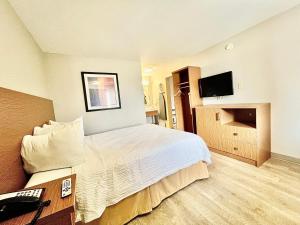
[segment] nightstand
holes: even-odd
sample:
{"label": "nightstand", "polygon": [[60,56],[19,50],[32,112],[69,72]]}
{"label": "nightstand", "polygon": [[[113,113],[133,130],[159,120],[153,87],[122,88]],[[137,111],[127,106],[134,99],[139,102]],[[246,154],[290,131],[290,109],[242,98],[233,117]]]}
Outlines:
{"label": "nightstand", "polygon": [[[42,213],[37,222],[36,225],[75,225],[75,192],[76,176],[74,173],[73,175],[64,177],[28,188],[28,189],[35,188],[45,188],[44,196],[42,201],[51,200],[51,204],[47,207],[44,208]],[[0,222],[1,225],[25,225],[31,222],[35,215],[37,211],[34,211],[6,221]],[[64,198],[61,198],[61,186],[63,180],[70,177],[71,177],[72,189],[72,194]]]}

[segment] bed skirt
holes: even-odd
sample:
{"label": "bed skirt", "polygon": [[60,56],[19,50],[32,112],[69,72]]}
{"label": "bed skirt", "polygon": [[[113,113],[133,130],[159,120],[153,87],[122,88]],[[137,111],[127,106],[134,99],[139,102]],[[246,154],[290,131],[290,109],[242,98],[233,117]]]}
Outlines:
{"label": "bed skirt", "polygon": [[75,225],[121,225],[125,224],[134,218],[139,215],[145,214],[150,212],[156,207],[166,198],[197,180],[208,178],[209,176],[206,163],[203,162],[199,162],[187,168],[181,170],[176,173],[169,176],[135,194],[132,195],[126,198],[114,205],[107,207],[104,212],[100,218],[86,224],[80,222]]}

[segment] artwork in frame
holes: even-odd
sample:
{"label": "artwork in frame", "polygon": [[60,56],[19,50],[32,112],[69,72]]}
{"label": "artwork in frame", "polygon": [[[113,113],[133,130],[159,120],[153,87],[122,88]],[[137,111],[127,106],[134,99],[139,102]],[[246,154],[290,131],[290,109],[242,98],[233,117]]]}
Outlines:
{"label": "artwork in frame", "polygon": [[85,101],[86,111],[88,112],[102,110],[116,109],[120,109],[121,105],[119,88],[118,79],[118,74],[116,73],[89,72],[81,72],[83,88]]}

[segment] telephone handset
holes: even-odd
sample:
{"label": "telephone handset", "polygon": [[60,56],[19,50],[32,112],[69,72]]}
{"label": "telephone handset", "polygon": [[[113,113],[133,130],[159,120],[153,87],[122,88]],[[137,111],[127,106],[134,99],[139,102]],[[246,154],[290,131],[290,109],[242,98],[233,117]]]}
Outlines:
{"label": "telephone handset", "polygon": [[[44,192],[44,188],[40,188],[38,189],[26,190],[18,192],[9,193],[1,195],[0,196],[0,221],[6,220],[26,213],[29,212],[34,211],[40,208],[42,209],[44,206],[48,206],[41,200]],[[48,205],[51,203],[49,201]]]}

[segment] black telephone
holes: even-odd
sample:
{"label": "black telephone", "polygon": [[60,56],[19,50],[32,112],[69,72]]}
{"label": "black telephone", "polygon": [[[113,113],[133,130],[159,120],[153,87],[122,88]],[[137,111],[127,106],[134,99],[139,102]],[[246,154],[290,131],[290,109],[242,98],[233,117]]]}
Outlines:
{"label": "black telephone", "polygon": [[6,220],[26,213],[29,212],[39,209],[37,214],[40,214],[40,207],[42,211],[42,207],[49,205],[51,203],[43,202],[42,200],[42,196],[44,191],[43,187],[39,189],[25,190],[23,191],[11,193],[0,195],[0,221]]}
{"label": "black telephone", "polygon": [[41,202],[39,198],[38,197],[28,196],[15,196],[17,197],[13,197],[2,200],[0,200],[0,221],[15,217],[16,216],[32,211],[36,210],[39,206]]}

